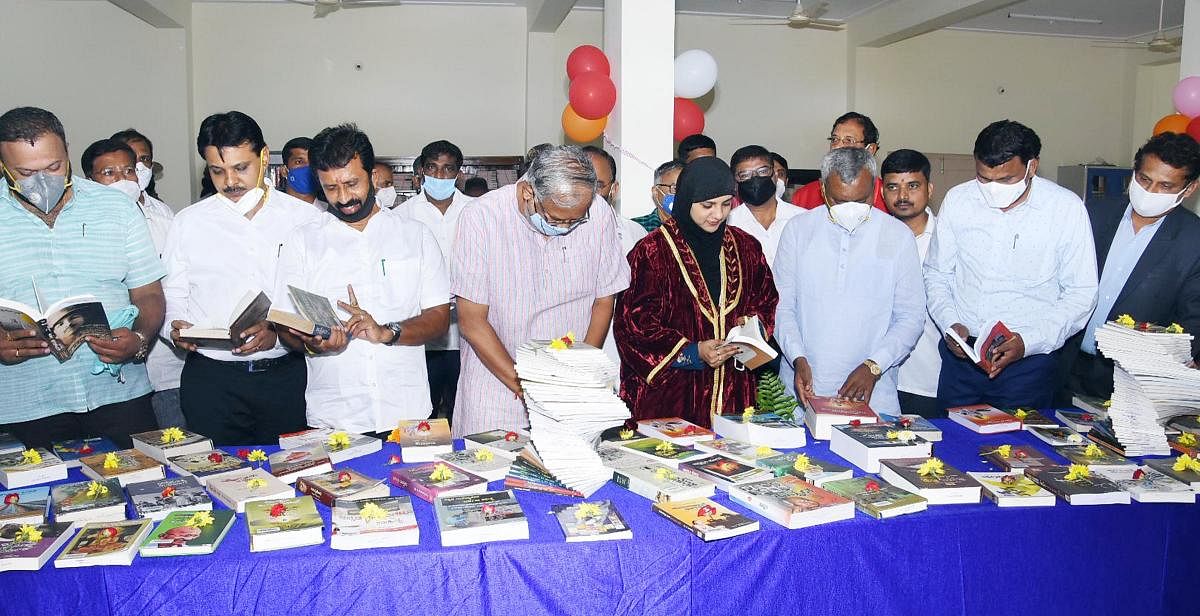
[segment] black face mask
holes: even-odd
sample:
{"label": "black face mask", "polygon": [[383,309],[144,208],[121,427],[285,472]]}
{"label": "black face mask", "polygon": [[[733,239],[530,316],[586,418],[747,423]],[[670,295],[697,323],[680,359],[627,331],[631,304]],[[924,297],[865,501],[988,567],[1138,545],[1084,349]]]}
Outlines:
{"label": "black face mask", "polygon": [[739,199],[743,202],[755,206],[764,204],[775,195],[776,186],[773,177],[769,176],[756,176],[744,181],[737,182],[737,190]]}
{"label": "black face mask", "polygon": [[329,205],[328,211],[340,220],[347,223],[355,223],[361,221],[370,215],[376,203],[375,190],[372,186],[366,198],[361,201],[361,206],[354,214],[348,215],[343,213],[339,205],[346,206],[360,202],[356,199],[343,204],[331,203]]}

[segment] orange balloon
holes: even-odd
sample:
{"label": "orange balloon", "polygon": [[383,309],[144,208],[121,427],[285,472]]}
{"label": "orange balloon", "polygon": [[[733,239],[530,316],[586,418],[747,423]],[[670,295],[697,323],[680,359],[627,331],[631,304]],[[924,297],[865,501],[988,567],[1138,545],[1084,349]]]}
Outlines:
{"label": "orange balloon", "polygon": [[1182,134],[1186,134],[1190,120],[1188,116],[1176,113],[1163,117],[1155,124],[1152,135],[1158,135],[1165,132],[1169,132]]}
{"label": "orange balloon", "polygon": [[563,129],[565,134],[570,140],[580,143],[593,141],[602,135],[607,123],[607,116],[591,120],[579,116],[569,104],[564,109],[561,119]]}

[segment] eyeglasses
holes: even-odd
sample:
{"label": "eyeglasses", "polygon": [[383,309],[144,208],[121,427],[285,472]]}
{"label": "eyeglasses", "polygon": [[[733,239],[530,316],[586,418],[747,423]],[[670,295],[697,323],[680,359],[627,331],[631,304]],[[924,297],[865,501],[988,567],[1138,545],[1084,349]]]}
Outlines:
{"label": "eyeglasses", "polygon": [[114,181],[124,178],[136,178],[136,172],[133,166],[125,167],[107,167],[98,171],[94,172],[95,176]]}
{"label": "eyeglasses", "polygon": [[589,220],[590,212],[590,204],[589,211],[585,211],[584,215],[576,219],[564,220],[551,217],[542,205],[540,200],[535,199],[533,204],[535,209],[546,221],[550,225],[570,231]]}
{"label": "eyeglasses", "polygon": [[745,181],[753,177],[768,177],[774,175],[774,170],[772,166],[764,166],[751,170],[744,170],[735,174],[735,179],[739,182]]}
{"label": "eyeglasses", "polygon": [[659,188],[661,190],[666,194],[676,194],[677,190],[677,184],[672,184],[658,183],[653,185],[655,188]]}
{"label": "eyeglasses", "polygon": [[860,144],[867,144],[866,140],[859,140],[850,136],[838,137],[835,135],[827,138],[830,143],[831,148],[836,147],[840,145],[846,147],[854,147]]}

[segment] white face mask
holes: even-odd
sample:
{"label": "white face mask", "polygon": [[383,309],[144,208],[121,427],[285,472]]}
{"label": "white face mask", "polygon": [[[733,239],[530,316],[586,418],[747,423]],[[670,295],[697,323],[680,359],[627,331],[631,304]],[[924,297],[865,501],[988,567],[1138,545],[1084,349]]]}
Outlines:
{"label": "white face mask", "polygon": [[775,196],[777,200],[782,200],[786,189],[786,183],[780,179],[775,179],[776,189]]}
{"label": "white face mask", "polygon": [[1185,189],[1177,193],[1151,193],[1141,186],[1136,179],[1132,179],[1129,186],[1129,197],[1132,208],[1138,215],[1149,218],[1155,218],[1166,213],[1181,203]]}
{"label": "white face mask", "polygon": [[140,190],[146,190],[153,178],[153,170],[151,169],[141,162],[137,162],[135,168],[137,179],[137,184],[140,188]]}
{"label": "white face mask", "polygon": [[126,195],[128,198],[136,203],[141,197],[142,190],[137,183],[131,180],[123,179],[108,185],[109,188],[115,189]]}
{"label": "white face mask", "polygon": [[829,206],[829,214],[831,219],[837,224],[845,229],[849,232],[853,232],[860,224],[868,220],[872,207],[870,204],[859,202],[845,202]]}
{"label": "white face mask", "polygon": [[1022,180],[1012,184],[1005,184],[993,181],[985,183],[977,180],[977,184],[988,206],[997,209],[1003,209],[1012,205],[1026,191],[1032,160],[1027,162],[1026,173]]}
{"label": "white face mask", "polygon": [[243,216],[253,210],[263,196],[264,192],[261,187],[255,187],[246,193],[236,202],[219,192],[216,195],[219,200],[239,214]]}
{"label": "white face mask", "polygon": [[391,186],[379,189],[376,192],[377,201],[380,207],[388,210],[394,206],[397,199],[397,192],[395,186]]}

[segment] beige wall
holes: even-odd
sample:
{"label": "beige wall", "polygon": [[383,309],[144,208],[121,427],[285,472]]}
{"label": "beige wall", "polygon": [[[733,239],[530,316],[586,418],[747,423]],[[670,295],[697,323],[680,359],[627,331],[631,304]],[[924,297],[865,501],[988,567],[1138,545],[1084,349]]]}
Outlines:
{"label": "beige wall", "polygon": [[47,2],[43,0],[0,0],[0,13],[4,26],[0,41],[0,56],[5,59],[0,88],[0,113],[17,106],[38,106],[54,112],[65,125],[73,165],[78,166],[80,153],[91,143],[132,125],[154,141],[156,158],[164,167],[164,176],[157,186],[160,196],[177,209],[191,201],[189,144],[195,140],[188,126],[188,95],[185,29],[155,29],[107,2]]}
{"label": "beige wall", "polygon": [[1172,96],[1173,89],[1179,80],[1180,62],[1172,62],[1167,64],[1150,66],[1141,66],[1136,69],[1136,89],[1134,93],[1133,141],[1130,156],[1151,135],[1154,124],[1164,116],[1175,112]]}

